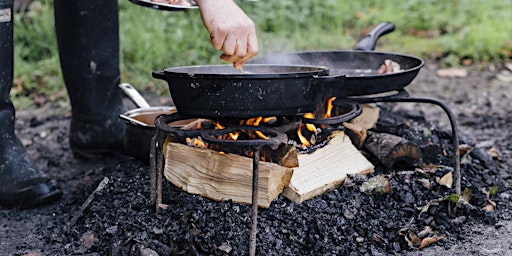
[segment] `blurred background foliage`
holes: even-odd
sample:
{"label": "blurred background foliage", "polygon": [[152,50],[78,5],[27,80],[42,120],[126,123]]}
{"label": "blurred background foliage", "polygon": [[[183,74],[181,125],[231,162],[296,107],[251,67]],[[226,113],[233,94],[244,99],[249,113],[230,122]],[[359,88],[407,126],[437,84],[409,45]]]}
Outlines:
{"label": "blurred background foliage", "polygon": [[[253,20],[257,27],[260,47],[260,56],[277,52],[286,52],[302,50],[350,50],[358,39],[380,22],[389,21],[395,24],[396,30],[380,39],[376,50],[412,54],[444,66],[475,65],[512,60],[512,0],[489,1],[485,0],[389,0],[385,1],[371,0],[363,1],[321,0],[299,1],[294,0],[264,1],[237,0],[237,2]],[[203,25],[198,10],[183,12],[166,12],[137,6],[126,0],[119,0],[120,10],[121,62],[122,80],[130,83],[142,90],[152,90],[161,94],[167,94],[167,84],[151,77],[151,71],[173,66],[213,64],[223,64],[219,59],[220,53],[211,47],[208,34]],[[54,29],[53,0],[34,0],[30,6],[15,15],[15,80],[11,93],[17,107],[34,107],[42,100],[68,101],[61,76]]]}

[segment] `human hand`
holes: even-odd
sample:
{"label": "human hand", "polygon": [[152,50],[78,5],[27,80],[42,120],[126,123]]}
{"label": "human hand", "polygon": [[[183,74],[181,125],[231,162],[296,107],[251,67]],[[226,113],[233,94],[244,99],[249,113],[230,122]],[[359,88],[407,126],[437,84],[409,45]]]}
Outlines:
{"label": "human hand", "polygon": [[227,62],[233,63],[234,68],[238,69],[242,68],[243,64],[258,53],[259,49],[255,26],[253,22],[233,0],[195,0],[199,8],[203,22],[210,35],[211,43],[214,48],[223,52],[220,59]]}

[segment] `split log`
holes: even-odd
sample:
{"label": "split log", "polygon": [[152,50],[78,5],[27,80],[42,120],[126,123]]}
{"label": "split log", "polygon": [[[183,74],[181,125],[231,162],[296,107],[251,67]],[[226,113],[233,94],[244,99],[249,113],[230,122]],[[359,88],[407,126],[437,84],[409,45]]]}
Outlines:
{"label": "split log", "polygon": [[[252,177],[253,169],[252,158],[227,153],[226,155],[213,150],[188,146],[179,143],[169,142],[165,150],[165,156],[164,175],[168,181],[185,191],[220,201],[230,199],[234,202],[248,204],[252,204]],[[288,185],[292,176],[293,169],[273,163],[263,162],[259,162],[258,178],[258,206],[268,208],[273,200],[283,191],[284,187]]]}
{"label": "split log", "polygon": [[401,137],[386,133],[379,133],[368,131],[367,134],[367,138],[364,145],[366,149],[376,156],[379,160],[388,170],[399,169],[406,169],[418,166],[422,161],[422,153],[419,147],[408,140]]}
{"label": "split log", "polygon": [[343,125],[347,130],[346,132],[352,141],[352,142],[357,148],[361,149],[363,146],[367,136],[367,130],[375,127],[377,122],[379,118],[379,109],[376,105],[364,104],[362,107],[362,111],[361,115],[355,118],[349,122],[345,122]]}
{"label": "split log", "polygon": [[359,151],[351,142],[348,136],[343,131],[335,131],[330,137],[330,141],[324,147],[320,148],[309,154],[298,154],[299,167],[295,168],[289,186],[284,189],[283,194],[289,199],[295,202],[301,203],[306,200],[314,197],[338,186],[344,181],[348,174],[366,174],[374,172],[374,167]]}
{"label": "split log", "polygon": [[299,165],[298,157],[296,148],[292,145],[286,145],[282,144],[277,150],[270,151],[271,158],[270,159],[282,166],[291,168],[298,167]]}

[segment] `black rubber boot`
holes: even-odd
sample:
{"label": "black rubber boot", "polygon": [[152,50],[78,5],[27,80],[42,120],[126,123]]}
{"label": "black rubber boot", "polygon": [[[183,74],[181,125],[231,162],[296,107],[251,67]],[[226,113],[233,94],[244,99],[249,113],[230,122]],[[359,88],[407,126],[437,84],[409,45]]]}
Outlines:
{"label": "black rubber boot", "polygon": [[51,202],[60,198],[62,193],[55,180],[51,179],[42,172],[36,169],[31,162],[22,144],[15,134],[14,129],[14,121],[15,119],[14,108],[9,98],[9,93],[12,86],[13,72],[13,24],[12,20],[13,0],[0,0],[0,205],[7,207],[14,207],[25,208],[39,205]]}
{"label": "black rubber boot", "polygon": [[70,146],[75,156],[86,158],[96,158],[110,152],[121,152],[122,148],[125,129],[125,124],[118,116],[124,112],[121,94],[118,85],[120,81],[119,58],[118,1],[92,0],[54,0],[56,31],[62,70],[64,79],[71,103],[72,111],[72,116],[70,128]]}

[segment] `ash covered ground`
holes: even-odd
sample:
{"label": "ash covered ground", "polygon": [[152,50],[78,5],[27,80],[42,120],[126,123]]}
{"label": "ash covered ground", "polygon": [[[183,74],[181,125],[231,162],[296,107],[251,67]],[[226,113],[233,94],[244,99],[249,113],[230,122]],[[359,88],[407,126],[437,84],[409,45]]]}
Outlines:
{"label": "ash covered ground", "polygon": [[[340,187],[300,204],[294,203],[281,196],[267,209],[260,209],[256,252],[261,255],[512,255],[511,151],[512,109],[512,84],[498,80],[495,76],[499,69],[486,69],[469,68],[469,76],[462,78],[442,78],[436,75],[437,66],[426,66],[407,89],[412,96],[437,98],[448,104],[457,117],[462,143],[470,145],[474,152],[462,158],[462,190],[472,191],[469,203],[458,205],[442,199],[455,192],[435,181],[451,170],[449,154],[440,161],[448,167],[429,173],[407,170],[384,171],[381,167],[368,177],[351,177]],[[155,252],[161,255],[246,255],[248,251],[251,216],[250,206],[229,202],[218,202],[185,193],[168,183],[164,185],[164,203],[170,207],[157,215],[149,198],[149,165],[127,156],[119,156],[98,162],[85,162],[73,159],[68,144],[69,107],[51,103],[47,103],[36,111],[18,111],[17,116],[17,131],[37,166],[59,181],[65,193],[62,199],[56,203],[35,209],[21,210],[0,208],[0,250],[3,255],[151,255]],[[448,120],[440,109],[432,105],[403,103],[387,103],[380,106],[418,128],[429,127],[437,136],[441,145],[450,145]],[[367,179],[378,175],[385,177],[391,184],[391,192],[366,194],[359,190]],[[101,182],[107,178],[108,182],[81,213],[80,208]],[[159,105],[159,98],[145,94],[149,101]],[[436,242],[421,249],[421,241],[436,240]],[[484,210],[492,201],[496,208],[491,211]],[[498,187],[497,194],[488,193],[493,187]],[[450,154],[450,146],[445,146],[446,153]]]}

